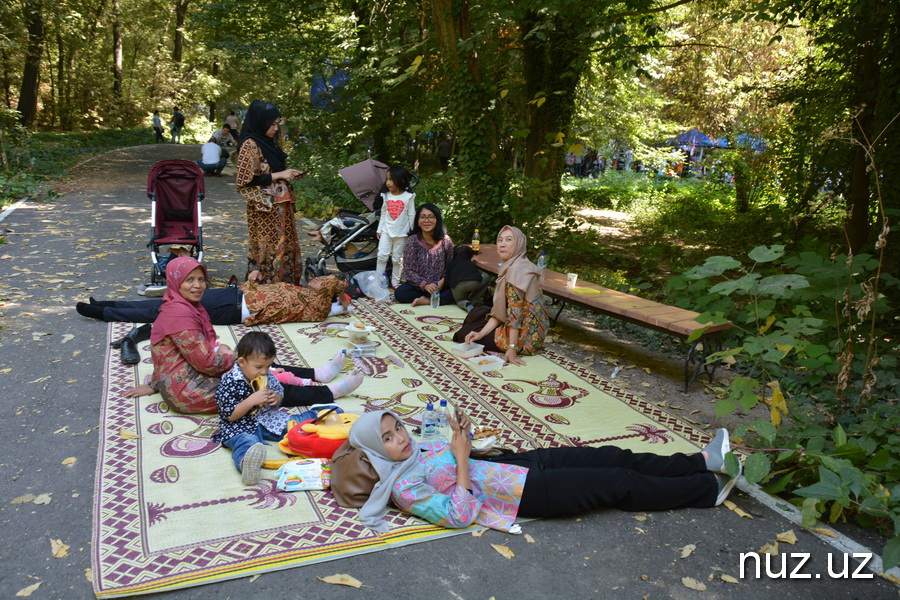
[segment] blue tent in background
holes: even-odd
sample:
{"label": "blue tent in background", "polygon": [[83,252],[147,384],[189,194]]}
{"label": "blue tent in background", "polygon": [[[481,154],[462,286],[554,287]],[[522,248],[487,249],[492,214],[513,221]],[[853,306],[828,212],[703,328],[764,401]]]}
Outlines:
{"label": "blue tent in background", "polygon": [[335,110],[342,102],[341,91],[350,79],[350,71],[340,64],[350,62],[345,60],[337,64],[332,63],[323,65],[322,74],[313,77],[310,98],[311,105],[315,108],[331,111]]}
{"label": "blue tent in background", "polygon": [[[734,147],[741,148],[749,148],[756,152],[761,152],[767,149],[767,147],[764,140],[755,134],[747,133],[736,135],[736,143]],[[727,138],[721,138],[717,140],[718,144],[717,147],[724,148],[730,147]]]}
{"label": "blue tent in background", "polygon": [[681,146],[681,145],[701,147],[718,147],[716,140],[712,139],[696,127],[669,140],[667,144],[672,145]]}

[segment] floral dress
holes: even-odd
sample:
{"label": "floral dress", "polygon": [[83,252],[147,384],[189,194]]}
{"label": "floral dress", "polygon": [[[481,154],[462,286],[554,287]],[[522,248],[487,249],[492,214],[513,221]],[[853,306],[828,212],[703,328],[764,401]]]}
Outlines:
{"label": "floral dress", "polygon": [[[248,139],[242,145],[237,159],[236,174],[237,191],[246,199],[249,237],[248,262],[248,274],[254,270],[259,270],[262,277],[260,283],[284,282],[300,285],[302,280],[302,252],[299,246],[294,216],[295,204],[292,191],[288,184],[287,191],[291,201],[274,203],[273,185],[260,185],[254,181],[260,176],[271,175],[271,168],[254,140]],[[263,181],[270,179],[263,176]]]}
{"label": "floral dress", "polygon": [[532,301],[526,301],[525,292],[508,283],[506,287],[507,311],[507,320],[494,330],[494,340],[498,348],[505,352],[508,348],[510,327],[521,330],[517,339],[517,355],[535,355],[543,346],[544,339],[549,328],[549,315],[543,301],[543,295],[538,293]]}
{"label": "floral dress", "polygon": [[189,330],[176,334],[168,335],[161,341],[152,345],[151,352],[154,369],[150,384],[153,389],[161,394],[163,399],[170,408],[181,413],[216,413],[218,409],[214,396],[222,374],[231,369],[234,363],[234,356],[217,354],[199,331]]}
{"label": "floral dress", "polygon": [[520,466],[469,459],[469,465],[472,493],[456,484],[457,473],[456,460],[450,446],[444,443],[434,443],[419,445],[420,453],[416,466],[395,482],[391,497],[397,507],[436,525],[449,528],[464,528],[473,523],[508,532],[514,523],[523,492],[528,469]]}
{"label": "floral dress", "polygon": [[254,282],[246,282],[241,288],[244,294],[244,298],[251,316],[243,322],[245,326],[299,322],[318,322],[327,318],[331,310],[332,298],[343,290],[347,283],[332,275],[314,279],[309,283],[319,282],[319,291],[285,283],[278,283],[261,286]]}

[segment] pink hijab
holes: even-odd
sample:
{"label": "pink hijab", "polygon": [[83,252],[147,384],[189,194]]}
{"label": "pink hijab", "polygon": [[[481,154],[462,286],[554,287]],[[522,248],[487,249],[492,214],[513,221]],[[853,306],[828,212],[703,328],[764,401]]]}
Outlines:
{"label": "pink hijab", "polygon": [[180,292],[180,288],[184,281],[191,272],[198,268],[202,269],[204,276],[208,277],[206,269],[200,262],[193,258],[187,257],[181,257],[171,260],[166,266],[167,290],[163,298],[163,302],[158,315],[152,327],[150,340],[152,344],[158,343],[171,334],[191,330],[197,330],[202,333],[207,342],[214,345],[217,338],[210,318],[205,308],[199,303],[192,302],[184,298]]}
{"label": "pink hijab", "polygon": [[523,232],[516,227],[504,226],[498,234],[498,238],[507,230],[512,233],[514,240],[514,247],[512,257],[503,263],[499,269],[493,301],[492,316],[503,322],[507,321],[506,283],[508,283],[525,292],[526,300],[531,301],[541,292],[540,281],[540,271],[525,255],[527,248],[527,239]]}

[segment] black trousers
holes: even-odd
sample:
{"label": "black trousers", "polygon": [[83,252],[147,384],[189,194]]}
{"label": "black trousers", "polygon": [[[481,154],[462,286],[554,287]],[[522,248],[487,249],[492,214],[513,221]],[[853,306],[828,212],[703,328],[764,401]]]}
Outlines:
{"label": "black trousers", "polygon": [[[241,303],[243,294],[240,289],[233,288],[206,289],[201,299],[201,303],[209,314],[213,325],[236,325],[241,323]],[[108,322],[118,322],[151,323],[155,321],[163,301],[160,298],[134,301],[115,301],[112,306],[104,306],[103,311],[103,321]]]}
{"label": "black trousers", "polygon": [[[325,404],[334,402],[334,396],[330,389],[324,385],[310,386],[296,386],[283,384],[285,394],[282,402],[282,406],[287,407],[308,406],[314,404]],[[314,368],[272,364],[273,367],[282,368],[300,378],[306,379],[315,380]]]}
{"label": "black trousers", "polygon": [[586,447],[552,448],[500,455],[491,461],[529,468],[517,516],[533,518],[570,516],[605,506],[631,511],[651,511],[693,507],[713,507],[719,491],[716,477],[706,470],[705,461],[701,454],[687,455],[681,453],[665,456],[648,453],[635,453],[629,450],[609,446],[600,448]]}

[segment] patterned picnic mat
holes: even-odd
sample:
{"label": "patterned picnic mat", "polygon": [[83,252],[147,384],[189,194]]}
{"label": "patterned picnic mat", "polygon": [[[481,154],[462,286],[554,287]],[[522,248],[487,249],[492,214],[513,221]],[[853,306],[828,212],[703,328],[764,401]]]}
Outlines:
{"label": "patterned picnic mat", "polygon": [[[291,493],[277,491],[272,470],[257,485],[244,487],[227,450],[209,439],[218,427],[216,415],[181,415],[169,411],[158,395],[128,400],[121,393],[150,374],[149,341],[141,344],[142,363],[131,367],[122,366],[115,350],[108,356],[95,493],[92,548],[94,588],[98,598],[158,592],[325,561],[458,534],[391,510],[392,529],[384,538],[372,534],[358,523],[355,511],[337,507],[328,491]],[[339,401],[349,411],[388,409],[398,412],[409,426],[417,426],[425,402],[445,398],[472,416],[476,424],[502,429],[501,446],[522,449],[560,445],[614,443],[619,446],[660,453],[692,452],[709,437],[634,394],[618,389],[589,369],[552,352],[525,358],[528,367],[506,366],[497,371],[480,374],[449,352],[452,332],[460,325],[465,314],[453,305],[437,309],[361,301],[353,316],[334,317],[323,323],[259,327],[274,337],[281,363],[310,366],[322,364],[347,345],[345,325],[359,321],[375,328],[376,356],[353,359],[368,375],[355,394]],[[233,347],[247,327],[216,327],[223,342]],[[110,324],[110,340],[128,333],[130,324]],[[281,454],[273,444],[269,456]]]}

